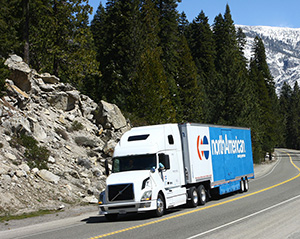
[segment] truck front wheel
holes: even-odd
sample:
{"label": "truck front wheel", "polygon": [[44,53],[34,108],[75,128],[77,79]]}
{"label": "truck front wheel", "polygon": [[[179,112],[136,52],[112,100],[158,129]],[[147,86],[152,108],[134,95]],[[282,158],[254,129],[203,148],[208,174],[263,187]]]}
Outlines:
{"label": "truck front wheel", "polygon": [[203,185],[199,185],[198,189],[197,187],[197,191],[199,198],[199,205],[205,205],[207,199],[206,194],[205,187]]}
{"label": "truck front wheel", "polygon": [[191,207],[197,207],[199,202],[199,195],[195,187],[194,186],[190,188],[188,192],[189,202],[188,200],[188,205]]}
{"label": "truck front wheel", "polygon": [[163,196],[160,194],[158,194],[158,197],[156,203],[157,203],[156,207],[157,206],[156,210],[154,212],[154,216],[159,217],[163,216],[165,212],[165,202]]}

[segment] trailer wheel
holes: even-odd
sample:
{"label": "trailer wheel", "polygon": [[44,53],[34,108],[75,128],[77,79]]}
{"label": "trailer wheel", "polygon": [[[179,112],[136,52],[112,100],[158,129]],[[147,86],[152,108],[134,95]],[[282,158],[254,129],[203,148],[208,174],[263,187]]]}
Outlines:
{"label": "trailer wheel", "polygon": [[240,182],[240,193],[246,192],[245,191],[245,184],[243,179],[241,179]]}
{"label": "trailer wheel", "polygon": [[105,214],[105,217],[107,220],[112,222],[117,220],[118,216],[118,214]]}
{"label": "trailer wheel", "polygon": [[197,187],[197,191],[199,198],[199,205],[205,205],[207,199],[206,190],[205,192],[205,187],[203,185],[199,185],[198,189]]}
{"label": "trailer wheel", "polygon": [[162,197],[161,193],[159,193],[158,196],[156,203],[157,203],[157,207],[155,211],[154,209],[153,215],[154,213],[154,216],[159,217],[163,216],[165,212],[165,202],[163,196]]}
{"label": "trailer wheel", "polygon": [[246,193],[249,189],[249,182],[247,178],[245,178],[244,183],[244,190]]}
{"label": "trailer wheel", "polygon": [[199,195],[196,189],[197,188],[193,186],[193,187],[190,188],[188,192],[188,206],[193,207],[197,207],[199,202]]}

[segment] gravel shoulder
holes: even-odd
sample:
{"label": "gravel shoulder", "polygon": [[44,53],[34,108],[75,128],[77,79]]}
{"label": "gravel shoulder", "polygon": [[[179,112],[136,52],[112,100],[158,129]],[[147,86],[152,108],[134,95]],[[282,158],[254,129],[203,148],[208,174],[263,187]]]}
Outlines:
{"label": "gravel shoulder", "polygon": [[22,219],[20,220],[11,220],[3,222],[0,223],[0,232],[3,231],[10,230],[18,228],[25,227],[32,225],[49,222],[56,221],[68,218],[75,218],[82,217],[82,219],[84,219],[90,216],[97,216],[99,211],[98,209],[98,205],[96,204],[92,204],[94,205],[76,206],[72,207],[70,206],[65,208],[64,210],[53,213],[35,217]]}
{"label": "gravel shoulder", "polygon": [[254,171],[255,179],[258,179],[267,175],[273,170],[276,166],[280,159],[278,161],[277,157],[274,157],[274,159],[270,161],[271,160],[268,160],[260,164],[255,164],[254,167]]}

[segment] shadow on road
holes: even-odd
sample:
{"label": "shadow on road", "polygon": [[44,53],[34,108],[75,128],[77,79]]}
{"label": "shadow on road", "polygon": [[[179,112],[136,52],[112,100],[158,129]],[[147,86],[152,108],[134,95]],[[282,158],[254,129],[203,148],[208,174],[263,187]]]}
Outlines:
{"label": "shadow on road", "polygon": [[[151,219],[155,218],[151,215],[151,213],[130,213],[123,215],[119,215],[117,221],[142,221]],[[104,216],[100,215],[98,216],[94,216],[81,220],[82,222],[86,222],[87,224],[104,223],[114,223],[107,220],[106,219]],[[165,216],[175,213],[182,210],[183,209],[188,207],[181,206],[174,209],[168,209],[165,214]]]}

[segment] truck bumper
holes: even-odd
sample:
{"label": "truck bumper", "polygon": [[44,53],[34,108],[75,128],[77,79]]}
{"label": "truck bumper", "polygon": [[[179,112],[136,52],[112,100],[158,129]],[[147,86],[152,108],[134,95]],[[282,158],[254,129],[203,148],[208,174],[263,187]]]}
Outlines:
{"label": "truck bumper", "polygon": [[118,203],[114,203],[99,205],[99,213],[100,215],[111,214],[120,214],[144,212],[146,211],[155,210],[156,208],[156,200],[149,200],[151,201],[139,202],[134,202]]}

